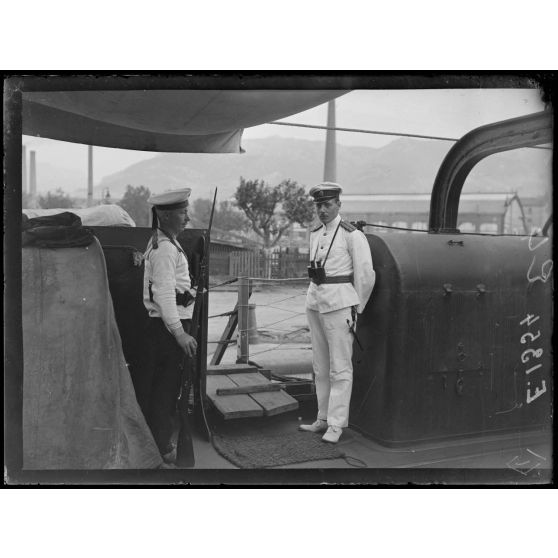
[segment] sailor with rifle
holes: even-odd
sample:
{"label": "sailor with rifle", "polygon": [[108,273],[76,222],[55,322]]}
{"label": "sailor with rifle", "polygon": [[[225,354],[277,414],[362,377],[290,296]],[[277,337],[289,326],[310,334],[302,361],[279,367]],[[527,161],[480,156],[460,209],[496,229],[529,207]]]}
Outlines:
{"label": "sailor with rifle", "polygon": [[375,279],[370,248],[364,234],[349,223],[342,220],[339,214],[341,203],[339,196],[342,190],[338,183],[324,182],[310,189],[321,225],[312,231],[310,239],[310,250],[311,260],[308,269],[310,280],[306,301],[306,310],[311,336],[313,356],[313,367],[318,408],[317,419],[313,424],[301,424],[298,429],[309,432],[325,432],[321,440],[335,444],[348,424],[353,372],[352,361],[353,341],[356,337],[356,315],[362,313],[373,290]]}
{"label": "sailor with rifle", "polygon": [[183,231],[189,221],[188,210],[190,187],[151,196],[148,201],[152,206],[152,223],[153,233],[144,255],[145,264],[143,301],[150,317],[147,334],[148,346],[142,384],[137,393],[138,400],[164,461],[169,464],[176,460],[176,449],[172,443],[177,401],[183,379],[190,372],[184,368],[190,366],[197,349],[197,341],[190,333],[192,314],[196,291],[192,288],[192,284],[187,257],[177,240],[179,233]]}

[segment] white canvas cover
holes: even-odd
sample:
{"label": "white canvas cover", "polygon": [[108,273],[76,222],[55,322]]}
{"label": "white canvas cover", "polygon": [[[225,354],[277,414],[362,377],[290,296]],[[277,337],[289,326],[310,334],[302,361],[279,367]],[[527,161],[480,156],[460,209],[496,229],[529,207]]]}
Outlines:
{"label": "white canvas cover", "polygon": [[128,226],[135,227],[136,225],[134,221],[128,213],[121,207],[115,204],[107,204],[86,208],[62,208],[40,209],[23,209],[22,211],[27,217],[32,218],[55,215],[64,212],[70,212],[80,217],[83,226]]}

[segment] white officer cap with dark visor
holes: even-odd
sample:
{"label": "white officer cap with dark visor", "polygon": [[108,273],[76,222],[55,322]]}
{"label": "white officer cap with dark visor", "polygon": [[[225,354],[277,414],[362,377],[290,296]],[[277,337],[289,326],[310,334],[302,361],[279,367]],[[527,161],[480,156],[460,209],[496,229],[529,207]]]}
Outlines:
{"label": "white officer cap with dark visor", "polygon": [[342,192],[342,188],[339,184],[331,182],[323,182],[315,186],[310,189],[309,193],[314,199],[313,201],[316,203],[320,203],[326,201],[339,198],[339,196]]}

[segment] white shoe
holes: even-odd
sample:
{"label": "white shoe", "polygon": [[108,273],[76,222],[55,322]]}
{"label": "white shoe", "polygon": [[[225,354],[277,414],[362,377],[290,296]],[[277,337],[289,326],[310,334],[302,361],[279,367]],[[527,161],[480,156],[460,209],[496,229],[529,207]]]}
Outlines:
{"label": "white shoe", "polygon": [[342,427],[330,426],[329,427],[326,432],[322,438],[323,441],[326,442],[333,443],[337,443],[342,434]]}
{"label": "white shoe", "polygon": [[318,433],[320,432],[324,432],[328,429],[327,421],[319,419],[313,423],[309,425],[304,424],[300,424],[298,428],[302,431]]}

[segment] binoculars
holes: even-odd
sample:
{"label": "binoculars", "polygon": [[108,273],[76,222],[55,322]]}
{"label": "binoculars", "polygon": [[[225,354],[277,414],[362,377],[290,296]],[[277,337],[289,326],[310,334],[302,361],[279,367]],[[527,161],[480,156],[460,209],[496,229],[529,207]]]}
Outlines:
{"label": "binoculars", "polygon": [[319,285],[325,282],[326,277],[326,273],[321,261],[315,262],[317,261],[311,261],[309,266],[307,267],[308,275],[312,282]]}

